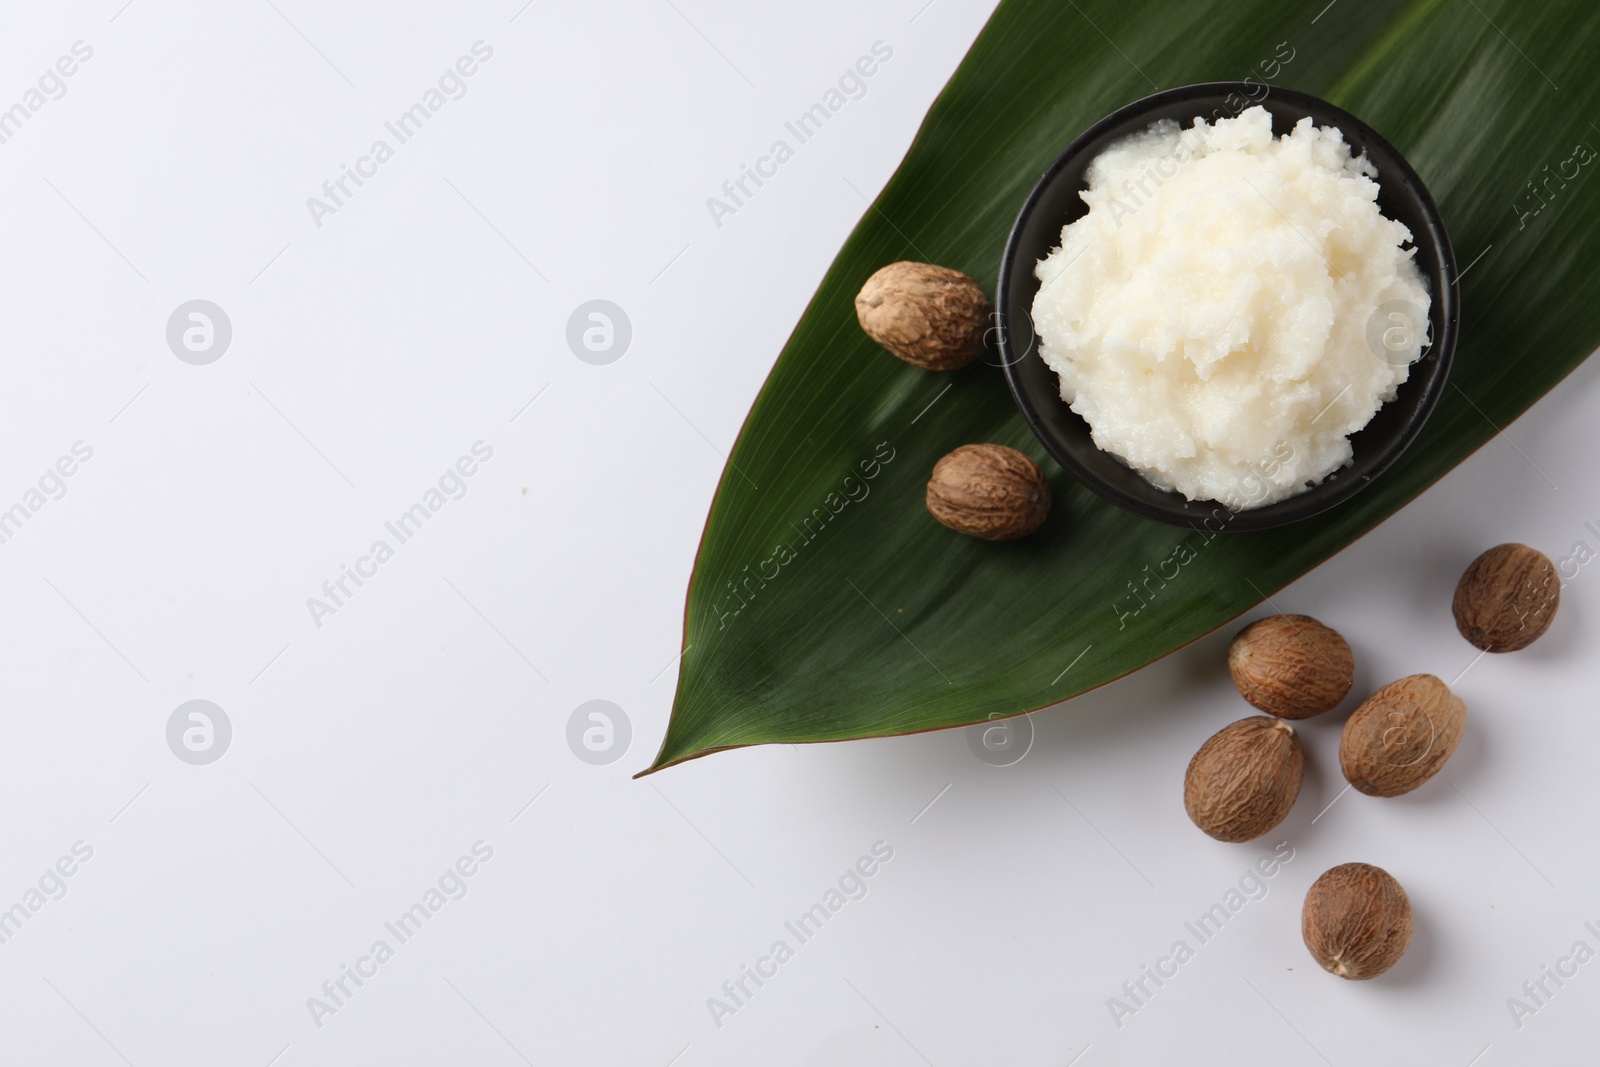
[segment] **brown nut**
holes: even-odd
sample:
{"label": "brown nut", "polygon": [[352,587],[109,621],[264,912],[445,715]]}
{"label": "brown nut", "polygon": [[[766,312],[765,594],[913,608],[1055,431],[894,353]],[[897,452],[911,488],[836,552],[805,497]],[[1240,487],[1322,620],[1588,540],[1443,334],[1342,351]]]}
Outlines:
{"label": "brown nut", "polygon": [[1285,719],[1301,720],[1331,710],[1347,696],[1353,682],[1354,662],[1350,647],[1340,634],[1307,615],[1276,615],[1259,620],[1242,629],[1229,648],[1228,665],[1233,681],[1246,700],[1259,709]]}
{"label": "brown nut", "polygon": [[1189,763],[1185,778],[1184,800],[1187,813],[1196,826],[1212,837],[1225,842],[1246,842],[1267,833],[1287,816],[1301,791],[1305,766],[1304,751],[1294,728],[1283,720],[1259,716],[1236,721],[1208,739]]}
{"label": "brown nut", "polygon": [[982,353],[991,315],[991,305],[978,283],[964,273],[932,264],[902,261],[880,268],[867,281],[854,301],[859,321],[867,335],[903,361],[928,370],[941,371],[964,368]]}
{"label": "brown nut", "polygon": [[926,507],[939,522],[958,532],[991,541],[1013,540],[1033,533],[1046,519],[1052,502],[1049,486],[1042,469],[1028,456],[1012,448],[994,444],[972,444],[959,447],[937,461],[926,489]]}
{"label": "brown nut", "polygon": [[1404,954],[1413,934],[1414,924],[1411,904],[1403,888],[1386,870],[1364,863],[1346,863],[1328,870],[1313,883],[1304,901],[1302,916],[1302,936],[1313,958],[1328,972],[1350,980],[1370,979],[1390,969]]}
{"label": "brown nut", "polygon": [[1427,673],[1402,678],[1379,689],[1353,712],[1343,728],[1339,758],[1344,775],[1355,788],[1367,795],[1395,797],[1414,790],[1436,774],[1459,745],[1466,722],[1466,705],[1440,679]]}
{"label": "brown nut", "polygon": [[1543,554],[1523,544],[1509,543],[1490,548],[1470,564],[1460,580],[1453,601],[1453,612],[1459,632],[1473,645],[1488,652],[1509,652],[1525,648],[1549,629],[1559,605],[1560,584],[1555,565]]}

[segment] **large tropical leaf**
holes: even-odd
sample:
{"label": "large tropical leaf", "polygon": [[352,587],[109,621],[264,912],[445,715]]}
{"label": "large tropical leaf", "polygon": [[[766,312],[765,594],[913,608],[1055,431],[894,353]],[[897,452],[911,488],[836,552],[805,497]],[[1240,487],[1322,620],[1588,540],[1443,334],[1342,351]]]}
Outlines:
{"label": "large tropical leaf", "polygon": [[[1216,628],[1334,553],[1415,497],[1562,379],[1600,343],[1600,128],[1594,61],[1600,53],[1600,7],[1591,0],[1310,0],[1004,0],[929,114],[903,164],[839,253],[755,403],[716,494],[689,590],[680,678],[669,730],[652,770],[726,746],[857,738],[954,726],[1045,707],[1121,676]],[[851,298],[875,268],[908,257],[956,267],[991,285],[1009,225],[1034,179],[1071,138],[1109,111],[1161,87],[1249,76],[1320,95],[1361,117],[1405,153],[1438,199],[1462,266],[1462,331],[1452,382],[1421,438],[1376,485],[1327,514],[1277,531],[1204,537],[1139,519],[1095,498],[1049,464],[1057,501],[1046,528],[1023,542],[993,545],[952,534],[926,515],[921,496],[933,462],[956,444],[995,440],[1044,458],[1018,417],[998,369],[980,364],[945,377],[906,367],[863,337]]]}

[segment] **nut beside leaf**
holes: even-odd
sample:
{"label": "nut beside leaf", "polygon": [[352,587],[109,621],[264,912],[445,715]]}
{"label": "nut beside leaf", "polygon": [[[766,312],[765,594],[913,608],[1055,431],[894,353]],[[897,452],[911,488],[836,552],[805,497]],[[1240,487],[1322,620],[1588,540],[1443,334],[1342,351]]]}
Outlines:
{"label": "nut beside leaf", "polygon": [[1285,719],[1304,719],[1327,711],[1338,705],[1350,691],[1353,680],[1354,662],[1350,646],[1340,634],[1311,617],[1302,615],[1275,615],[1254,622],[1238,633],[1229,649],[1228,662],[1230,673],[1241,694],[1255,707]]}
{"label": "nut beside leaf", "polygon": [[1410,901],[1401,885],[1384,869],[1365,863],[1346,863],[1328,870],[1312,884],[1304,901],[1302,916],[1302,934],[1308,950],[1326,971],[1351,980],[1370,979],[1388,970],[1402,957],[1413,935],[1414,921]]}
{"label": "nut beside leaf", "polygon": [[869,278],[854,300],[859,322],[868,335],[901,360],[927,370],[940,371],[964,368],[982,353],[992,307],[978,283],[964,273],[932,264],[903,261],[884,266]]}
{"label": "nut beside leaf", "polygon": [[926,489],[926,507],[939,522],[958,532],[991,541],[1013,540],[1034,532],[1047,518],[1051,503],[1050,487],[1041,468],[1031,458],[1012,448],[994,444],[972,444],[959,447],[937,461]]}
{"label": "nut beside leaf", "polygon": [[1209,738],[1192,759],[1185,776],[1184,805],[1192,821],[1209,836],[1225,842],[1246,842],[1267,833],[1287,816],[1299,794],[1304,779],[1305,754],[1294,728],[1281,719],[1257,716],[1234,722]]}
{"label": "nut beside leaf", "polygon": [[1523,649],[1549,630],[1559,605],[1560,583],[1556,569],[1547,556],[1525,545],[1510,542],[1489,549],[1472,562],[1460,580],[1453,600],[1453,612],[1459,631],[1472,645],[1489,652],[1508,652]]}
{"label": "nut beside leaf", "polygon": [[1434,675],[1418,674],[1385,685],[1360,705],[1345,723],[1340,744],[1340,766],[1351,784],[1366,795],[1395,797],[1413,791],[1436,774],[1459,745],[1466,722],[1466,704]]}

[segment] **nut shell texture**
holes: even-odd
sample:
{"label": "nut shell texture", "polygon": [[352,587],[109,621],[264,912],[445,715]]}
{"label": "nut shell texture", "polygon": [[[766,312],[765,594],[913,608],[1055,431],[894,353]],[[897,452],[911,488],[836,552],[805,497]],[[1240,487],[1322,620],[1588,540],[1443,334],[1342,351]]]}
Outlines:
{"label": "nut shell texture", "polygon": [[986,540],[999,541],[1017,539],[1033,532],[1047,519],[1052,497],[1044,472],[1030,457],[1014,449],[996,444],[975,444],[961,446],[937,461],[926,490],[926,507],[940,523],[959,532]]}
{"label": "nut shell texture", "polygon": [[961,272],[930,264],[902,261],[881,268],[869,278],[854,301],[859,322],[868,336],[907,363],[932,371],[952,370],[967,366],[981,354],[991,317],[991,304],[976,281]]}
{"label": "nut shell texture", "polygon": [[1559,605],[1560,583],[1555,566],[1545,555],[1523,544],[1507,543],[1489,549],[1470,564],[1460,580],[1453,601],[1453,612],[1459,631],[1472,645],[1489,652],[1508,652],[1523,649],[1549,630]]}
{"label": "nut shell texture", "polygon": [[1301,791],[1306,758],[1299,738],[1290,724],[1277,718],[1252,717],[1230,724],[1206,741],[1190,762],[1185,778],[1184,801],[1189,817],[1200,829],[1212,837],[1225,842],[1245,842],[1269,832],[1287,816]]}
{"label": "nut shell texture", "polygon": [[1301,720],[1331,710],[1347,696],[1354,678],[1354,659],[1349,645],[1339,633],[1306,615],[1277,615],[1261,619],[1242,629],[1229,648],[1228,665],[1233,680],[1246,701],[1263,711],[1287,719]]}
{"label": "nut shell texture", "polygon": [[1412,907],[1404,889],[1386,870],[1365,863],[1347,863],[1328,870],[1310,887],[1303,906],[1302,932],[1308,951],[1326,971],[1351,980],[1370,979],[1388,970],[1400,959],[1410,943],[1414,927]]}
{"label": "nut shell texture", "polygon": [[1342,771],[1353,786],[1367,795],[1395,797],[1413,791],[1436,774],[1459,745],[1466,722],[1466,705],[1438,677],[1424,674],[1405,677],[1379,689],[1353,712],[1344,727],[1339,748]]}

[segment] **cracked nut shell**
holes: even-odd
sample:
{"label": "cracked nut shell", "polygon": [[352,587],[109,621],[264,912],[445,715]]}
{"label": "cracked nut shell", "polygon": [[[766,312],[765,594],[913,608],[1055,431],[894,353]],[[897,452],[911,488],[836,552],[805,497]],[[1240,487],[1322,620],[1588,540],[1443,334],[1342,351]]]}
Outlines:
{"label": "cracked nut shell", "polygon": [[866,282],[854,300],[859,322],[868,336],[903,361],[927,370],[944,371],[966,367],[982,353],[991,315],[991,304],[976,280],[958,271],[931,264],[903,261],[880,268]]}
{"label": "cracked nut shell", "polygon": [[1434,776],[1458,747],[1466,722],[1466,704],[1438,678],[1428,673],[1404,677],[1379,689],[1353,712],[1343,727],[1340,746],[1341,769],[1353,787],[1369,796],[1394,797],[1413,791]]}
{"label": "cracked nut shell", "polygon": [[1473,646],[1492,653],[1516,651],[1526,647],[1549,630],[1559,605],[1560,583],[1555,566],[1544,554],[1523,544],[1509,543],[1490,548],[1470,564],[1457,585],[1452,607],[1458,630]]}
{"label": "cracked nut shell", "polygon": [[1338,632],[1305,615],[1275,615],[1256,621],[1239,632],[1229,648],[1228,665],[1233,681],[1246,700],[1259,709],[1281,718],[1298,720],[1321,714],[1337,706],[1348,693],[1353,682],[1354,662],[1350,646]]}
{"label": "cracked nut shell", "polygon": [[1034,532],[1047,518],[1051,504],[1051,493],[1043,470],[1028,456],[1012,448],[994,444],[969,444],[956,449],[937,461],[926,489],[926,507],[939,522],[958,532],[990,541],[1014,540]]}
{"label": "cracked nut shell", "polygon": [[1206,741],[1190,762],[1185,776],[1184,797],[1186,811],[1196,826],[1213,838],[1227,842],[1245,842],[1261,836],[1282,822],[1292,808],[1300,792],[1305,771],[1305,753],[1294,728],[1281,719],[1257,716],[1233,722]]}
{"label": "cracked nut shell", "polygon": [[1328,870],[1313,883],[1304,901],[1302,916],[1302,934],[1309,952],[1326,971],[1350,980],[1370,979],[1390,969],[1406,951],[1414,931],[1414,918],[1409,898],[1396,879],[1381,868],[1365,863],[1346,863]]}

